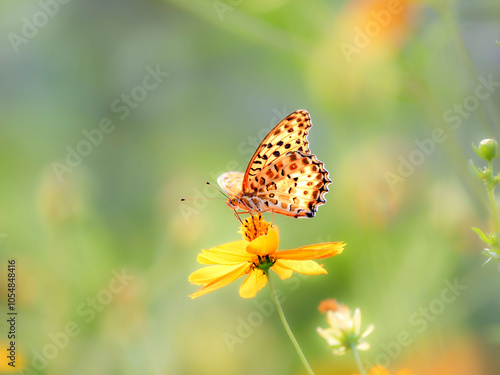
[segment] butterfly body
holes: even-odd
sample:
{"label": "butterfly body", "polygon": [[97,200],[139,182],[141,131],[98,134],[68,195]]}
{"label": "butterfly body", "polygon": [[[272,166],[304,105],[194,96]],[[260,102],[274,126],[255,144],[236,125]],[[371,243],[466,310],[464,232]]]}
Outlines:
{"label": "butterfly body", "polygon": [[241,209],[245,211],[254,212],[264,212],[269,210],[269,206],[268,206],[267,202],[255,196],[242,195],[245,193],[241,192],[237,195],[229,198],[227,202],[228,206],[233,209]]}
{"label": "butterfly body", "polygon": [[327,172],[322,163],[308,149],[307,133],[311,125],[309,114],[304,110],[298,110],[285,118],[265,137],[255,152],[245,172],[227,172],[218,177],[218,183],[230,196],[227,202],[228,206],[233,209],[240,209],[247,212],[273,212],[294,217],[313,217],[317,210],[317,206],[326,202],[324,198],[330,180]]}

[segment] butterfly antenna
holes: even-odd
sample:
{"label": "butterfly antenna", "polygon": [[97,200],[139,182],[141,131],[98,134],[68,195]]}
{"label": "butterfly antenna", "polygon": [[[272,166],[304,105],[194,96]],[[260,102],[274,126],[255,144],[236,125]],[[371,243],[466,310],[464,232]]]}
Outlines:
{"label": "butterfly antenna", "polygon": [[229,196],[224,192],[220,189],[216,187],[209,182],[207,180],[206,184],[211,186],[213,188],[218,191],[228,199],[229,199]]}
{"label": "butterfly antenna", "polygon": [[213,188],[220,192],[226,198],[201,198],[189,199],[181,198],[181,200],[182,202],[187,201],[204,200],[219,199],[229,199],[229,196],[221,190],[216,187],[209,182],[206,182],[206,184],[211,186]]}
{"label": "butterfly antenna", "polygon": [[193,201],[206,200],[217,200],[224,199],[226,198],[219,197],[216,197],[212,198],[193,198],[189,199],[183,198],[180,199],[181,202]]}

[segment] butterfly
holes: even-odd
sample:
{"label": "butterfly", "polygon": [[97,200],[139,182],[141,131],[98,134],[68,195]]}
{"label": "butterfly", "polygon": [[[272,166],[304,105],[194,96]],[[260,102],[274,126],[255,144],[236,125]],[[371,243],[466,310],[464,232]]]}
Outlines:
{"label": "butterfly", "polygon": [[312,125],[309,113],[305,110],[297,110],[289,115],[274,127],[262,141],[253,155],[244,173],[240,172],[226,172],[219,176],[217,181],[220,186],[229,196],[226,203],[233,210],[240,209],[247,213],[256,212],[272,212],[292,217],[314,217],[318,207],[326,202],[324,196],[328,190],[328,185],[331,181],[328,176],[328,172],[320,161],[310,151],[308,147],[307,134]]}

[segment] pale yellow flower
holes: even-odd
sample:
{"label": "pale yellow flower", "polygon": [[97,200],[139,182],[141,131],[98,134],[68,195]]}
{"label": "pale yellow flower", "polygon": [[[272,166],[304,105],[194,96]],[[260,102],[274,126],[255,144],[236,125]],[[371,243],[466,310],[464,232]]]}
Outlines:
{"label": "pale yellow flower", "polygon": [[352,314],[349,308],[344,305],[338,305],[337,310],[329,310],[326,312],[327,316],[327,321],[330,327],[325,329],[320,327],[317,328],[317,332],[322,336],[333,349],[333,353],[336,355],[343,355],[353,346],[358,350],[368,350],[370,347],[369,343],[364,340],[374,330],[374,326],[370,325],[361,333],[361,312],[359,308],[356,308]]}

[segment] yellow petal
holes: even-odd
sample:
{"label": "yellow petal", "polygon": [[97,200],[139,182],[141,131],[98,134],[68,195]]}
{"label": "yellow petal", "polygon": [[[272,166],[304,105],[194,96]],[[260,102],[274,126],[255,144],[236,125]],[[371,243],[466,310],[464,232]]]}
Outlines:
{"label": "yellow petal", "polygon": [[[228,274],[233,272],[241,267],[242,263],[238,264],[229,266],[225,265],[216,265],[202,268],[192,273],[189,277],[189,281],[194,284],[199,285],[206,285],[219,279],[224,277]],[[247,265],[250,266],[250,264]]]}
{"label": "yellow petal", "polygon": [[243,283],[240,288],[239,293],[242,298],[251,298],[255,296],[257,292],[265,286],[267,282],[267,278],[265,274],[262,270],[258,269],[252,269],[247,279]]}
{"label": "yellow petal", "polygon": [[282,280],[287,279],[291,277],[293,273],[293,271],[287,268],[284,268],[280,266],[279,262],[276,262],[271,268]]}
{"label": "yellow petal", "polygon": [[277,252],[277,256],[281,259],[299,260],[303,260],[320,259],[330,257],[341,253],[346,243],[340,242],[336,242],[334,243],[323,243],[312,245],[307,246],[292,250],[285,250]]}
{"label": "yellow petal", "polygon": [[238,267],[231,272],[227,274],[223,277],[215,280],[189,296],[193,299],[205,294],[222,287],[230,283],[246,273],[248,270],[249,265],[243,264]]}
{"label": "yellow petal", "polygon": [[277,230],[277,227],[274,226],[268,229],[268,234],[258,237],[247,245],[246,250],[248,253],[263,256],[275,253],[278,247],[279,243],[279,238]]}
{"label": "yellow petal", "polygon": [[248,241],[242,240],[238,241],[235,241],[215,247],[210,250],[216,250],[220,252],[229,253],[233,253],[244,254],[246,251],[246,246],[248,243]]}
{"label": "yellow petal", "polygon": [[273,267],[277,265],[290,270],[298,272],[304,274],[312,275],[321,274],[327,274],[327,271],[320,265],[314,261],[310,260],[304,260],[306,261],[298,260],[286,260],[280,259],[276,261]]}
{"label": "yellow petal", "polygon": [[202,250],[202,253],[197,256],[197,261],[202,264],[222,264],[231,265],[243,262],[251,259],[246,251],[246,247],[249,242],[241,240],[229,243],[216,247],[212,248],[209,250]]}

